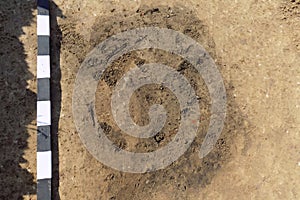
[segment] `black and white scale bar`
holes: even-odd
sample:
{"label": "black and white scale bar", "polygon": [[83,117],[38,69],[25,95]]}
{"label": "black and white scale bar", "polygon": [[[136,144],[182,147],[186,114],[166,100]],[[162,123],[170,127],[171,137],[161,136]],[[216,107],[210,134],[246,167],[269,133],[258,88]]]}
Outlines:
{"label": "black and white scale bar", "polygon": [[37,30],[38,44],[37,67],[37,85],[38,89],[37,94],[37,200],[51,200],[51,189],[52,167],[51,137],[51,112],[50,89],[50,25],[49,8],[49,4],[48,0],[37,0],[37,8],[38,12],[37,19]]}

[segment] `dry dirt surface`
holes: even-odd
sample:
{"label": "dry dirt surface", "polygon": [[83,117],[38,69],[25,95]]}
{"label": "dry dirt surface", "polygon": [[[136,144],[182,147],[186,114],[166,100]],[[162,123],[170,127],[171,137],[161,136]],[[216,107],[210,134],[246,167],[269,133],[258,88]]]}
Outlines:
{"label": "dry dirt surface", "polygon": [[[251,0],[217,1],[191,0],[186,1],[168,0],[162,2],[151,0],[146,1],[138,0],[57,0],[51,2],[51,51],[52,61],[51,84],[53,128],[53,199],[76,199],[81,200],[179,199],[300,199],[300,27],[300,1],[296,0]],[[110,102],[113,89],[120,78],[133,67],[149,63],[161,63],[172,67],[187,78],[199,98],[201,114],[201,123],[196,138],[186,153],[165,169],[141,174],[120,172],[102,164],[93,157],[83,145],[73,122],[72,109],[72,94],[76,75],[87,54],[96,46],[111,35],[136,28],[152,26],[171,29],[179,31],[192,38],[204,47],[214,60],[223,78],[227,94],[227,114],[223,131],[212,152],[203,159],[199,159],[198,150],[206,133],[210,116],[210,98],[204,81],[191,64],[176,55],[155,49],[135,51],[125,54],[108,66],[99,82],[96,94],[96,112],[99,124],[109,139],[119,148],[135,152],[150,152],[162,147],[169,143],[176,134],[180,121],[179,104],[174,94],[167,88],[154,84],[145,86],[136,91],[131,99],[130,110],[133,120],[141,126],[149,123],[148,109],[152,104],[162,104],[169,114],[164,128],[154,137],[146,139],[134,138],[121,131],[114,121],[111,111]],[[14,1],[2,0],[0,4],[0,84],[0,135],[0,199],[36,199],[36,123],[35,119],[36,85],[36,13],[34,1]]]}

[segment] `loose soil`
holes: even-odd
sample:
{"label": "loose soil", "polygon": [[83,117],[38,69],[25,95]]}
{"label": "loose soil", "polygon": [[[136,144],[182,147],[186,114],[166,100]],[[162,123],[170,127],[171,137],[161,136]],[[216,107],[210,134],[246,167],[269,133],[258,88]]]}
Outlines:
{"label": "loose soil", "polygon": [[[219,199],[300,199],[300,192],[300,126],[300,106],[299,102],[300,82],[300,2],[284,0],[274,1],[207,1],[199,0],[158,2],[153,0],[143,1],[136,0],[108,1],[86,0],[82,1],[68,0],[58,0],[51,3],[52,65],[52,97],[54,174],[53,183],[53,198],[58,199]],[[131,98],[130,111],[133,119],[139,126],[149,123],[148,109],[152,104],[162,104],[169,114],[165,127],[154,138],[138,139],[130,136],[120,130],[112,118],[110,105],[111,93],[118,80],[133,67],[149,63],[161,63],[172,67],[186,77],[199,97],[201,114],[200,125],[196,138],[187,152],[166,169],[142,174],[123,173],[110,168],[97,161],[86,149],[81,142],[72,117],[72,93],[77,72],[86,56],[94,47],[107,38],[120,32],[136,28],[150,26],[167,28],[182,32],[202,45],[209,53],[214,60],[223,78],[227,93],[227,115],[224,128],[220,137],[212,152],[203,159],[199,159],[198,152],[207,130],[210,116],[210,98],[204,81],[190,63],[178,56],[156,49],[146,49],[125,54],[108,66],[99,82],[96,94],[96,113],[100,124],[108,138],[118,147],[132,152],[146,152],[153,151],[166,145],[172,140],[180,123],[179,102],[169,89],[156,84],[144,86],[135,92]],[[35,199],[36,165],[35,95],[36,91],[36,26],[34,2],[22,3],[3,1],[0,5],[0,57],[3,67],[0,68],[1,96],[1,118],[0,123],[1,141],[0,182],[1,190],[0,199]]]}

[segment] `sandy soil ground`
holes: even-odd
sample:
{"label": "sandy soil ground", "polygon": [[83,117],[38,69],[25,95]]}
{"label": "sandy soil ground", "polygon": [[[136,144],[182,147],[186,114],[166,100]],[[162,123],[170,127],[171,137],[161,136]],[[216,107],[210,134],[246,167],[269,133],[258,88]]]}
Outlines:
{"label": "sandy soil ground", "polygon": [[[300,193],[300,101],[300,2],[296,0],[260,1],[255,0],[217,1],[189,0],[184,2],[175,0],[162,2],[133,0],[111,1],[85,0],[81,1],[69,0],[56,0],[51,6],[52,55],[53,143],[54,164],[53,195],[55,199],[231,199],[300,199]],[[147,108],[154,103],[164,105],[169,114],[168,123],[158,135],[149,139],[136,139],[125,134],[116,126],[111,115],[110,106],[111,91],[120,77],[133,66],[153,62],[159,62],[173,67],[188,79],[201,100],[200,105],[203,123],[199,129],[196,139],[188,151],[169,167],[163,170],[144,174],[133,174],[120,172],[103,165],[92,156],[81,143],[72,118],[72,95],[76,74],[86,56],[95,46],[108,37],[122,31],[145,26],[153,26],[169,28],[182,32],[202,44],[214,59],[223,77],[228,97],[228,111],[224,130],[213,151],[205,159],[199,160],[197,150],[202,141],[208,126],[210,100],[207,89],[203,81],[190,64],[178,57],[159,50],[150,50],[138,51],[124,55],[107,68],[98,86],[96,97],[96,112],[100,123],[108,137],[119,147],[130,151],[141,152],[152,151],[165,145],[173,138],[179,123],[178,103],[175,96],[167,89],[154,85],[139,89],[132,98],[131,111],[134,120],[141,125],[148,123]],[[1,141],[0,182],[1,190],[0,199],[36,199],[35,188],[36,176],[35,154],[36,148],[35,114],[36,72],[36,26],[34,1],[23,2],[1,1],[0,6],[0,57],[2,66],[0,70],[1,119],[0,123]]]}

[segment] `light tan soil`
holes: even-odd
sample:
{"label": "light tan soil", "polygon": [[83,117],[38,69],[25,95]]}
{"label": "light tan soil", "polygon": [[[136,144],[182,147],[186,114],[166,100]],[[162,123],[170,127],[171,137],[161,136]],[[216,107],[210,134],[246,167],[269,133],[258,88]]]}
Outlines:
{"label": "light tan soil", "polygon": [[[136,1],[58,0],[52,6],[52,52],[53,56],[52,87],[54,126],[53,130],[57,137],[54,145],[54,188],[55,199],[225,199],[300,199],[300,101],[300,5],[298,1],[279,0],[275,1],[206,1],[200,0],[178,1]],[[222,75],[227,92],[228,108],[224,130],[213,151],[201,161],[197,153],[207,129],[210,115],[210,99],[204,82],[192,66],[177,56],[158,50],[149,50],[137,51],[124,55],[107,68],[98,86],[96,97],[96,112],[100,123],[108,137],[119,147],[129,151],[142,152],[152,151],[165,145],[172,139],[180,122],[179,117],[179,106],[175,96],[166,88],[155,85],[142,88],[132,96],[130,110],[134,121],[142,126],[150,121],[146,113],[149,107],[155,103],[164,104],[169,116],[165,127],[158,135],[149,139],[137,139],[129,136],[122,132],[113,121],[110,106],[111,92],[117,81],[127,71],[136,65],[153,62],[159,62],[175,68],[187,78],[200,98],[201,122],[197,137],[187,152],[166,169],[144,174],[133,174],[116,171],[98,162],[81,143],[72,118],[72,93],[77,71],[88,53],[98,44],[108,37],[122,31],[145,26],[153,26],[169,28],[179,31],[191,37],[202,45],[214,59]],[[28,82],[10,89],[7,83],[1,91],[1,147],[2,153],[0,175],[3,199],[35,199],[35,170],[36,133],[34,129],[36,81],[36,45],[34,12],[29,8],[17,32],[6,28],[12,21],[2,22],[9,35],[13,35],[20,41],[14,41],[1,32],[1,63],[7,67],[1,69],[1,78],[6,79],[14,77]],[[15,65],[14,58],[4,59],[15,50],[13,44],[19,44],[18,57],[21,63]],[[33,76],[24,76],[18,71],[9,76],[18,66]],[[0,17],[9,15],[1,9]],[[24,111],[15,115],[14,109]],[[12,9],[17,6],[7,1]],[[57,26],[55,19],[54,12],[57,16]],[[18,137],[22,133],[22,137],[18,142]],[[22,188],[23,184],[30,188]]]}

